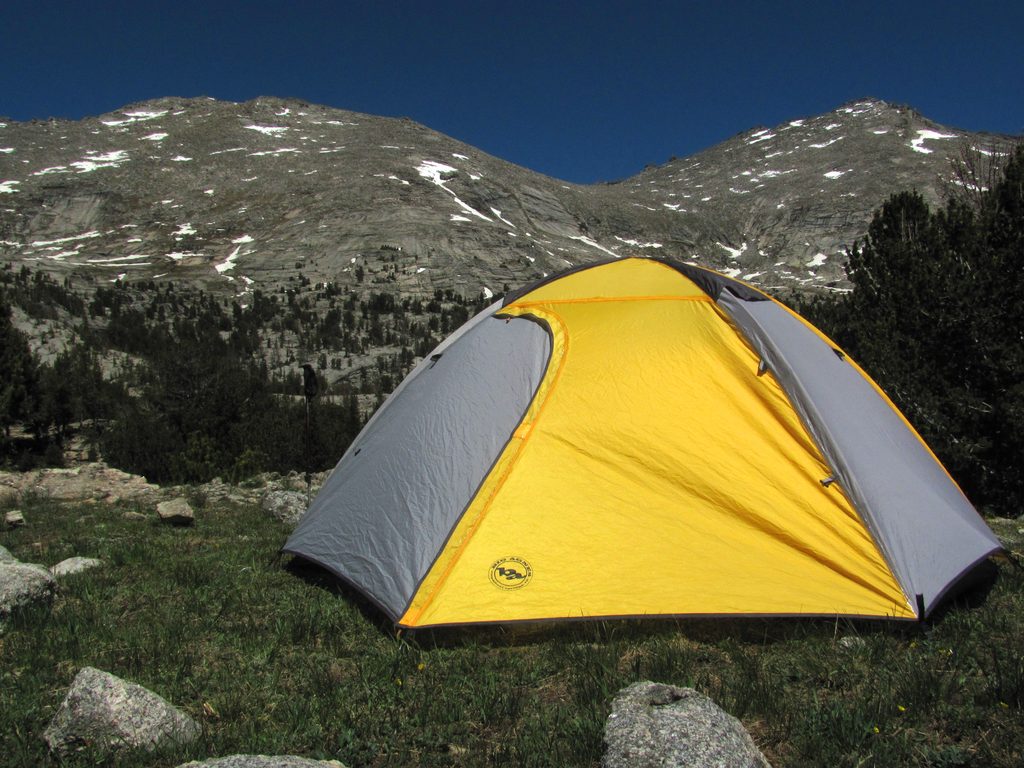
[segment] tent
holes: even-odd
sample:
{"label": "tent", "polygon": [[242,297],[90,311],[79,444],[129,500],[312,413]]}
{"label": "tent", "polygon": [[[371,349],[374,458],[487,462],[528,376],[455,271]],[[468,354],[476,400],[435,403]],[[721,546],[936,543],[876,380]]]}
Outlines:
{"label": "tent", "polygon": [[831,616],[923,619],[959,580],[1002,547],[930,450],[878,387],[836,346],[806,321],[762,292],[715,272],[668,260],[629,258],[580,267],[507,296],[466,323],[414,369],[355,438],[283,549],[321,565],[361,591],[401,627],[605,617],[706,616]]}

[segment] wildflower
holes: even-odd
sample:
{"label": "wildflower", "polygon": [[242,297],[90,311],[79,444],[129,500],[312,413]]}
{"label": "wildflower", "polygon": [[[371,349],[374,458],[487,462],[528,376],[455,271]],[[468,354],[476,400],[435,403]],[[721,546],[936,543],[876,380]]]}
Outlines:
{"label": "wildflower", "polygon": [[398,686],[402,686],[403,684],[403,682],[401,678],[396,678],[395,680],[395,684]]}
{"label": "wildflower", "polygon": [[906,707],[903,706],[898,704],[897,707],[898,711],[902,713],[906,712]]}
{"label": "wildflower", "polygon": [[874,726],[872,730],[873,730],[873,733],[878,734],[880,733],[880,729],[876,726]]}
{"label": "wildflower", "polygon": [[425,668],[425,663],[421,662],[417,665],[417,670],[422,672]]}

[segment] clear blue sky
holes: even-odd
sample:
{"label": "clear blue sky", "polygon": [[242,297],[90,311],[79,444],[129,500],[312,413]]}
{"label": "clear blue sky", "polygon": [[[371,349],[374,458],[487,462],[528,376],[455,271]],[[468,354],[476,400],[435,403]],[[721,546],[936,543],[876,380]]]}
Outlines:
{"label": "clear blue sky", "polygon": [[269,94],[386,116],[406,116],[512,162],[564,179],[585,182],[622,178],[675,155],[685,156],[752,127],[824,112],[855,98],[872,96],[911,106],[940,123],[960,128],[1024,134],[1024,2],[938,2],[646,2],[505,0],[501,2],[294,0],[287,3],[224,1],[4,0],[0,5],[0,114],[16,120],[97,115],[129,103],[162,96],[207,96],[236,101]]}

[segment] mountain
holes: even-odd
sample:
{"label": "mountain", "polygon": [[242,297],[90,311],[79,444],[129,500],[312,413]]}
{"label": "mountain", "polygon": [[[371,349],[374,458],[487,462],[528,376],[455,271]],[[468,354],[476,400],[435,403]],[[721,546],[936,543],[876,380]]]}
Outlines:
{"label": "mountain", "polygon": [[1009,137],[967,133],[935,124],[910,109],[872,100],[855,102],[827,114],[748,131],[695,155],[656,166],[616,183],[585,186],[559,181],[508,163],[406,119],[383,118],[282,99],[264,98],[241,104],[204,99],[165,98],[79,121],[0,122],[0,260],[96,281],[160,279],[242,294],[258,289],[275,291],[299,270],[311,281],[357,285],[356,270],[382,289],[423,297],[448,288],[467,296],[488,295],[583,262],[632,254],[658,254],[704,264],[774,289],[843,286],[842,252],[864,233],[872,212],[893,191],[914,187],[935,202],[951,179],[951,163],[965,147],[988,153],[1003,151]]}

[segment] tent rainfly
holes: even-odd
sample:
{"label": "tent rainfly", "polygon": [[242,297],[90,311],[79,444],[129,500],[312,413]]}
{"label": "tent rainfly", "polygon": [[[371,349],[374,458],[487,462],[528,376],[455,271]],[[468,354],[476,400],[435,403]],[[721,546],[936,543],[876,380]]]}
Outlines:
{"label": "tent rainfly", "polygon": [[836,616],[923,619],[963,576],[1002,547],[927,446],[872,380],[823,334],[783,305],[743,283],[698,267],[667,260],[629,258],[580,267],[512,294],[469,320],[412,371],[353,441],[283,549],[321,565],[363,592],[401,628],[590,618],[681,616]]}

